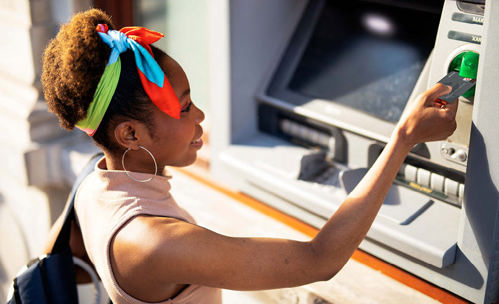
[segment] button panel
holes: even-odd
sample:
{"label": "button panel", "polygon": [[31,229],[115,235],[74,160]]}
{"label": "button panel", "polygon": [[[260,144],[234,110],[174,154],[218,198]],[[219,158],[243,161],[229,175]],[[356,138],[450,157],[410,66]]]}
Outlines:
{"label": "button panel", "polygon": [[448,142],[446,142],[441,144],[440,153],[441,151],[441,156],[450,161],[461,164],[461,165],[465,165],[467,164],[468,154],[468,149],[456,144]]}
{"label": "button panel", "polygon": [[404,170],[404,179],[410,182],[416,182],[417,180],[417,168],[411,165],[407,164],[406,163]]}
{"label": "button panel", "polygon": [[464,199],[464,184],[459,184],[458,195],[458,196],[460,199]]}
{"label": "button panel", "polygon": [[403,164],[398,171],[398,180],[401,181],[409,187],[419,191],[424,192],[439,199],[441,199],[454,205],[461,206],[464,195],[464,184],[449,178],[422,168],[419,168],[409,164]]}
{"label": "button panel", "polygon": [[417,183],[422,186],[426,187],[430,187],[430,175],[431,175],[430,171],[420,168],[418,168],[417,171]]}
{"label": "button panel", "polygon": [[459,183],[453,180],[446,178],[445,177],[444,186],[444,192],[445,194],[450,195],[457,196],[459,191]]}
{"label": "button panel", "polygon": [[444,177],[438,174],[432,173],[431,176],[431,189],[435,191],[443,192],[444,190]]}

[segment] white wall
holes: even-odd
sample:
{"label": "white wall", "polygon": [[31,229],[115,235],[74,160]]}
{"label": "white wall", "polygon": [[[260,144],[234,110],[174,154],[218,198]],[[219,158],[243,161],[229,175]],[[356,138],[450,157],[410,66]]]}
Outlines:
{"label": "white wall", "polygon": [[73,11],[87,8],[90,0],[75,0],[71,1],[55,0],[17,0],[15,1],[0,1],[0,25],[3,29],[4,42],[0,44],[0,129],[0,158],[1,162],[0,173],[0,300],[4,300],[12,279],[19,269],[30,259],[40,254],[52,223],[63,208],[68,190],[68,184],[75,174],[71,171],[72,165],[64,164],[69,162],[71,146],[81,142],[77,134],[64,131],[59,128],[56,117],[48,112],[42,95],[40,81],[42,53],[49,39],[54,35],[58,23],[68,21]]}
{"label": "white wall", "polygon": [[209,111],[208,57],[208,0],[136,0],[135,17],[137,25],[144,26],[165,34],[165,38],[161,39],[156,45],[165,51],[177,61],[178,61],[185,71],[188,77],[190,83],[192,100],[205,112]]}

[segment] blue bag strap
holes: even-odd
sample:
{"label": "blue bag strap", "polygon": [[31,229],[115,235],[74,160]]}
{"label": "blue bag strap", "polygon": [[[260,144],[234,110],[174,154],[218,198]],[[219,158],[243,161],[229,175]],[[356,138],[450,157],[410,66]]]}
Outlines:
{"label": "blue bag strap", "polygon": [[77,177],[73,185],[72,189],[68,198],[68,202],[66,208],[65,207],[66,212],[64,222],[53,246],[50,254],[58,253],[69,247],[70,236],[71,230],[71,223],[75,217],[74,204],[76,193],[80,185],[85,178],[92,172],[93,172],[97,161],[103,157],[103,153],[101,152],[92,156],[91,158]]}

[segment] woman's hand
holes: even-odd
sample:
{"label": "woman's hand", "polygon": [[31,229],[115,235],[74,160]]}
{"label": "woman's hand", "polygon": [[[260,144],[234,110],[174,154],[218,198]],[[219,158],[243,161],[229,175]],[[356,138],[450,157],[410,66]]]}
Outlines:
{"label": "woman's hand", "polygon": [[405,111],[395,129],[394,135],[406,143],[411,147],[416,144],[423,142],[435,141],[444,139],[450,136],[456,128],[456,123],[455,119],[458,106],[458,101],[445,105],[437,101],[438,97],[451,93],[452,88],[438,83],[431,88],[417,97],[410,107]]}

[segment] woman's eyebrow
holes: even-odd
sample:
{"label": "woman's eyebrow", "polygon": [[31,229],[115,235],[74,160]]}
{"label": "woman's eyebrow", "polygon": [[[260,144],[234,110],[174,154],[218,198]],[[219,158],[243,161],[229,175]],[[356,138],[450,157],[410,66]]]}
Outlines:
{"label": "woman's eyebrow", "polygon": [[181,95],[179,99],[180,101],[184,99],[184,98],[190,94],[190,89],[186,89]]}

